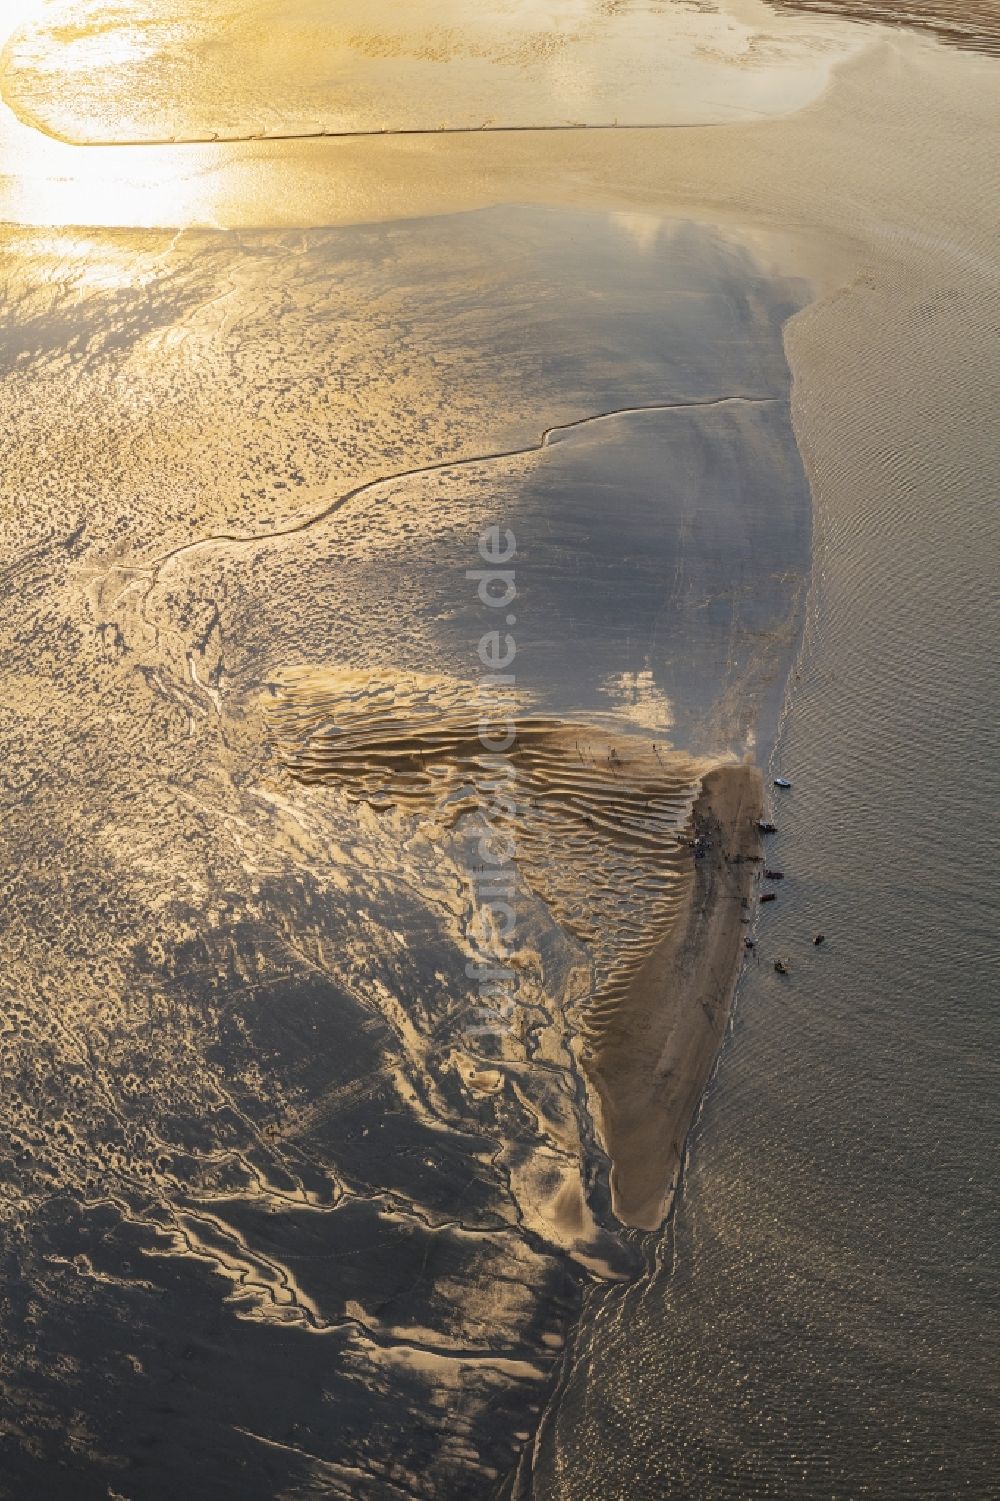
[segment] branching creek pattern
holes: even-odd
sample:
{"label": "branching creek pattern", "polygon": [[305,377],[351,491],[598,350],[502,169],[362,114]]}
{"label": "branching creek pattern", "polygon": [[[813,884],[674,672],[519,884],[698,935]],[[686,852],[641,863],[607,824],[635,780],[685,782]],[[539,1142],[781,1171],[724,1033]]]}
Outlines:
{"label": "branching creek pattern", "polygon": [[[642,1273],[644,1228],[661,1222],[679,1171],[683,1131],[649,1156],[651,1179],[633,1177],[633,1126],[620,1112],[621,1008],[636,1005],[682,914],[706,906],[709,879],[736,905],[748,900],[753,862],[701,874],[691,845],[707,835],[706,777],[744,778],[775,723],[800,624],[809,553],[809,498],[790,427],[781,326],[806,289],[761,271],[740,241],[684,222],[514,208],[371,229],[230,235],[13,232],[3,268],[10,327],[1,389],[17,512],[5,575],[4,655],[15,664],[2,713],[8,1007],[3,1031],[7,1351],[2,1380],[19,1413],[13,1495],[57,1452],[74,1496],[216,1494],[269,1497],[304,1487],[339,1496],[480,1495],[509,1475],[544,1394],[583,1285]],[[471,892],[475,818],[486,794],[468,719],[487,614],[468,577],[483,529],[499,523],[517,535],[516,955],[519,1008],[509,1033],[479,1038],[468,1026],[478,998],[465,968],[484,940]],[[699,1009],[709,1061],[728,1018],[729,962],[717,1000]],[[689,1118],[688,1051],[677,1032],[677,1119]],[[147,269],[121,283],[114,269],[125,254]]]}
{"label": "branching creek pattern", "polygon": [[[0,1501],[620,1501],[953,1497],[990,1485],[984,1418],[987,1035],[984,789],[997,764],[980,651],[995,536],[996,265],[987,147],[998,28],[991,0],[884,5],[880,0],[281,0],[14,0],[0,23],[0,848]],[[509,680],[491,705],[510,742],[495,752],[483,738],[484,639],[509,640]],[[503,608],[480,590],[488,534],[510,538]],[[515,1000],[494,1027],[481,968],[501,956]],[[509,848],[497,905],[484,840]]]}

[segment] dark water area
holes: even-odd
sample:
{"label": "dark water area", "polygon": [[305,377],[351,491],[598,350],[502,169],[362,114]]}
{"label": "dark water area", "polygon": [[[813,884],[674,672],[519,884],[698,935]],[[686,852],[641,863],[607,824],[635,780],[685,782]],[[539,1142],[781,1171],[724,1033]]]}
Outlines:
{"label": "dark water area", "polygon": [[[827,354],[819,317],[797,338],[800,431],[808,434],[816,467],[817,542],[811,627],[795,674],[774,765],[794,786],[772,798],[779,831],[768,844],[768,861],[786,873],[777,902],[758,919],[758,957],[743,979],[734,1032],[692,1138],[684,1194],[652,1275],[635,1287],[592,1292],[518,1494],[539,1497],[989,1497],[997,1494],[997,1105],[996,920],[998,737],[995,713],[998,527],[992,484],[997,428],[992,394],[996,354],[986,335],[983,294],[958,285],[947,265],[936,280],[894,294],[891,324],[876,304],[842,368]],[[943,367],[965,372],[946,386],[933,377]],[[773,958],[787,959],[789,975],[774,973]]]}
{"label": "dark water area", "polygon": [[[520,711],[609,718],[657,731],[662,742],[696,755],[751,752],[774,739],[789,662],[800,634],[809,574],[811,533],[808,491],[791,430],[787,389],[764,394],[679,399],[596,415],[544,433],[536,444],[514,453],[442,465],[367,487],[349,505],[299,532],[245,544],[223,541],[183,550],[162,567],[144,609],[158,621],[220,609],[229,692],[258,697],[262,681],[282,668],[433,669],[467,679],[476,672],[475,644],[491,626],[510,630]],[[486,609],[468,572],[482,566],[479,536],[499,524],[511,537],[510,577],[517,592],[509,611]],[[357,634],[357,617],[343,608],[343,600],[364,602],[364,634]],[[749,383],[767,392],[767,375],[754,371]],[[220,670],[207,644],[200,651],[213,672]]]}

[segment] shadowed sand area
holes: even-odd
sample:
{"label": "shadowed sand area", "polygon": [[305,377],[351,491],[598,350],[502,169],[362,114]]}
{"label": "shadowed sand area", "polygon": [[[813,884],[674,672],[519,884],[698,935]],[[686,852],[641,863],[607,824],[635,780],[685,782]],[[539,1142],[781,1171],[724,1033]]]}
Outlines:
{"label": "shadowed sand area", "polygon": [[[19,1226],[9,1378],[47,1455],[66,1413],[88,1406],[87,1474],[143,1461],[142,1434],[163,1437],[151,1497],[220,1485],[238,1466],[245,1501],[268,1498],[307,1477],[337,1494],[479,1496],[515,1463],[585,1284],[634,1276],[639,1256],[613,1204],[592,1072],[613,1019],[646,1002],[634,983],[697,886],[690,817],[708,772],[766,756],[802,623],[810,539],[808,492],[791,429],[782,328],[809,288],[768,261],[769,243],[666,218],[527,207],[344,230],[173,235],[18,231],[9,245],[7,292],[14,330],[0,392],[9,429],[31,437],[12,451],[6,654],[22,665],[2,717],[5,820],[19,872],[7,895],[15,1029],[4,1036],[6,1126],[15,1147],[5,1207]],[[516,718],[526,729],[517,771],[516,1016],[502,1034],[476,1032],[481,996],[467,969],[487,936],[475,898],[475,809],[487,792],[469,758],[470,699],[490,618],[470,577],[485,526],[517,534]],[[725,1016],[694,1006],[681,1068],[692,1084],[669,1102],[670,1143],[628,1218],[645,1224],[668,1199],[676,1151]],[[73,1364],[14,1371],[37,1306],[44,1336],[103,1372],[116,1401],[95,1412]],[[606,1098],[622,1103],[628,1087],[611,1052]],[[607,1140],[623,1181],[630,1162],[609,1124]],[[26,1449],[14,1474],[29,1488],[37,1472]],[[128,1359],[139,1350],[152,1374],[136,1383]],[[285,1372],[282,1401],[266,1397],[273,1371]],[[168,1417],[143,1416],[170,1388]]]}
{"label": "shadowed sand area", "polygon": [[[506,805],[491,825],[511,838],[526,884],[594,954],[593,988],[577,1009],[584,1071],[594,1090],[599,1142],[609,1155],[612,1212],[626,1225],[651,1231],[664,1221],[677,1185],[684,1143],[727,1025],[761,852],[762,783],[758,768],[734,764],[701,771],[687,759],[634,735],[612,737],[589,726],[542,719],[519,719],[502,783]],[[481,813],[498,775],[496,757],[485,753],[467,709],[472,693],[457,691],[449,714],[439,685],[385,681],[380,690],[367,678],[343,679],[309,672],[285,675],[267,708],[280,756],[297,781],[344,785],[355,798],[384,810],[397,807],[450,825]],[[489,1087],[499,1087],[503,1076],[492,1067]]]}
{"label": "shadowed sand area", "polygon": [[624,1223],[651,1231],[663,1221],[677,1186],[686,1138],[727,1026],[750,917],[749,904],[755,887],[762,842],[757,826],[763,810],[761,776],[757,767],[721,767],[705,775],[692,815],[691,834],[703,846],[671,924],[633,976],[619,1005],[604,1020],[587,1070],[600,1100],[600,1130],[612,1161],[611,1192],[615,1213]]}

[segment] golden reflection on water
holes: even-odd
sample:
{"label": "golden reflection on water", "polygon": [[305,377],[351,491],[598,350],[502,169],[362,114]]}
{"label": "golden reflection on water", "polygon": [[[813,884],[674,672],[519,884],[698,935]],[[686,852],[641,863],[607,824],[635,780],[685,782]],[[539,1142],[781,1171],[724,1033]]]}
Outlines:
{"label": "golden reflection on water", "polygon": [[212,165],[196,147],[185,148],[182,162],[172,148],[111,148],[91,150],[66,146],[18,124],[4,108],[0,132],[0,156],[5,170],[0,175],[0,217],[10,222],[35,225],[165,226],[216,223],[217,187],[201,175]]}
{"label": "golden reflection on water", "polygon": [[44,14],[44,0],[6,0],[3,13],[4,31],[8,36],[26,23],[35,20]]}
{"label": "golden reflection on water", "polygon": [[[0,97],[0,220],[30,225],[177,226],[192,223],[216,223],[214,188],[206,186],[202,175],[210,164],[196,147],[185,148],[183,156],[168,148],[107,148],[97,151],[76,148],[57,141],[22,123]],[[0,44],[7,45],[15,33],[30,23],[46,18],[46,0],[4,0],[0,23]],[[105,61],[127,64],[127,39],[104,36]],[[0,96],[4,76],[0,71]]]}
{"label": "golden reflection on water", "polygon": [[[115,227],[148,226],[164,227],[216,223],[217,185],[206,181],[205,171],[218,163],[218,152],[211,161],[200,148],[107,148],[92,151],[63,144],[22,123],[0,97],[0,220],[29,225],[87,225]],[[46,0],[4,0],[0,23],[0,44],[6,45],[20,28],[46,18]],[[105,36],[103,61],[127,64],[130,48],[126,38]]]}
{"label": "golden reflection on water", "polygon": [[403,8],[389,0],[340,0],[329,6],[296,0],[275,7],[270,0],[116,0],[55,0],[13,39],[6,54],[6,100],[22,119],[59,138],[79,144],[203,140],[413,130],[574,127],[583,124],[707,123],[751,118],[801,107],[823,89],[831,52],[842,51],[845,29],[825,19],[791,17],[776,36],[772,13],[758,0],[725,0],[724,6],[650,5],[609,6],[598,1],[500,0],[484,8],[461,0],[418,0]]}
{"label": "golden reflection on water", "polygon": [[[401,33],[390,11],[381,28],[348,5],[336,13],[357,25],[334,27],[325,15],[310,58],[303,55],[298,22],[250,7],[235,36],[255,35],[252,78],[230,54],[231,29],[220,51],[210,15],[187,4],[68,7],[63,0],[12,0],[0,16],[0,40],[6,43],[0,87],[0,220],[34,225],[65,224],[118,227],[313,225],[424,213],[420,195],[450,153],[438,127],[475,131],[448,140],[469,158],[463,181],[515,140],[485,142],[478,127],[600,125],[610,135],[616,122],[740,121],[799,108],[823,90],[833,62],[859,46],[859,33],[823,19],[786,22],[777,46],[759,0],[726,0],[726,11],[657,10],[609,18],[591,5],[504,7],[496,37],[483,13],[448,31],[450,53],[440,55],[441,14],[412,17]],[[611,95],[594,71],[594,41],[584,24],[608,26],[623,82]],[[414,130],[430,134],[377,142],[290,138],[299,134]],[[574,128],[554,137],[533,128],[525,141],[554,152],[579,149],[581,136]],[[524,45],[512,50],[499,45],[515,20]],[[551,58],[537,31],[558,19]],[[632,154],[639,140],[626,134],[616,138],[619,154]],[[631,69],[636,56],[655,56],[655,64]],[[103,142],[99,145],[76,145],[58,135]],[[114,144],[134,135],[153,144]],[[180,140],[154,144],[160,134]]]}

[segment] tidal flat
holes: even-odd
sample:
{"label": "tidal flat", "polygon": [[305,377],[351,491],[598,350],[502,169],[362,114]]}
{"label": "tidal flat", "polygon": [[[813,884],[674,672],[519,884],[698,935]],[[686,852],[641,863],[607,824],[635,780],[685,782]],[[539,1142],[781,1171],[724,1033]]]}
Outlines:
{"label": "tidal flat", "polygon": [[[324,1475],[355,1466],[363,1428],[365,1485],[462,1495],[509,1470],[556,1356],[582,1279],[630,1276],[637,1263],[621,1224],[659,1225],[677,1180],[681,1144],[726,1022],[741,909],[728,906],[719,998],[709,1019],[677,983],[679,1098],[666,1114],[651,1108],[642,1200],[624,1209],[636,1150],[610,1123],[633,1081],[608,1037],[629,1024],[636,988],[688,901],[695,861],[686,840],[703,777],[733,775],[772,735],[801,625],[809,563],[809,497],[790,426],[781,325],[806,294],[803,282],[763,272],[750,245],[688,222],[527,207],[371,229],[166,238],[22,231],[7,253],[25,334],[5,384],[56,463],[39,472],[31,567],[12,575],[8,649],[22,664],[8,745],[9,833],[19,864],[7,911],[25,936],[16,1044],[7,1065],[25,1286],[62,1246],[45,1316],[129,1402],[128,1358],[166,1317],[184,1399],[169,1421],[171,1463],[146,1485],[195,1485],[209,1444],[221,1477],[266,1442],[283,1454],[292,1410]],[[477,645],[492,620],[471,580],[484,531],[501,525],[517,538],[517,831],[518,1015],[499,1037],[476,1038],[467,962],[477,951],[470,844],[480,789],[462,746],[475,748]],[[215,1396],[236,1322],[246,1369],[280,1364],[284,1401],[241,1426]],[[138,1459],[129,1407],[93,1425],[88,1462],[99,1475]],[[40,1426],[58,1426],[77,1397],[74,1378],[43,1367],[30,1391]],[[298,1470],[283,1457],[242,1480],[245,1494],[269,1494]],[[142,297],[105,270],[135,256],[152,268]],[[61,977],[57,1024],[34,987]],[[315,1340],[326,1375],[293,1354]],[[533,441],[512,440],[512,406]],[[386,716],[400,741],[386,760]],[[32,967],[43,939],[47,977]]]}
{"label": "tidal flat", "polygon": [[[988,621],[996,287],[990,128],[996,117],[995,60],[897,30],[740,5],[739,12],[667,10],[700,59],[629,75],[631,51],[665,16],[580,7],[545,54],[551,93],[539,92],[537,32],[504,10],[490,51],[468,36],[368,45],[352,119],[316,113],[337,92],[321,70],[304,71],[300,5],[262,117],[260,78],[193,40],[196,17],[162,6],[54,8],[6,49],[1,117],[4,686],[0,728],[5,868],[3,1482],[9,1497],[555,1497],[881,1494],[947,1497],[986,1484],[983,1165],[971,1142],[989,1099],[978,805],[955,789],[957,765],[992,786],[982,676],[969,649]],[[483,637],[499,620],[476,588],[489,533],[511,535],[513,679],[498,712],[516,728],[505,799],[479,737]],[[509,881],[518,1005],[501,1030],[483,1025],[480,815],[517,849]],[[773,910],[755,917],[771,771],[793,770],[774,850],[791,873]],[[466,110],[494,86],[497,129],[426,132],[409,107],[440,102],[452,77]],[[961,839],[971,873],[926,880],[947,836]],[[571,75],[591,130],[564,129],[553,113]],[[737,1027],[708,1096],[742,957]],[[244,139],[384,129],[386,139]]]}

